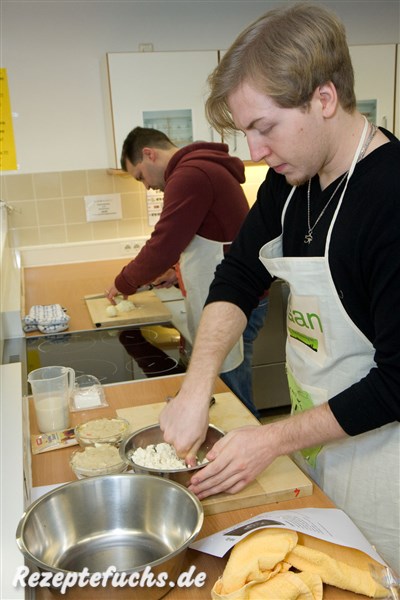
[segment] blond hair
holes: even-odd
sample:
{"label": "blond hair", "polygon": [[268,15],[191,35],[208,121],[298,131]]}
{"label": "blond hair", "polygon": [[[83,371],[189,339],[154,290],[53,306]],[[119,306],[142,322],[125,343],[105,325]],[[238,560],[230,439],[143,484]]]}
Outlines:
{"label": "blond hair", "polygon": [[334,14],[318,5],[302,3],[282,9],[275,9],[268,12],[245,29],[228,50],[217,67],[209,77],[210,94],[206,104],[206,115],[212,126],[220,132],[236,129],[229,110],[228,101],[229,95],[245,82],[249,83],[259,91],[273,98],[277,105],[284,108],[308,107],[314,91],[317,87],[330,81],[335,85],[340,103],[345,111],[353,112],[356,106],[354,87],[354,74],[344,27],[340,20]]}

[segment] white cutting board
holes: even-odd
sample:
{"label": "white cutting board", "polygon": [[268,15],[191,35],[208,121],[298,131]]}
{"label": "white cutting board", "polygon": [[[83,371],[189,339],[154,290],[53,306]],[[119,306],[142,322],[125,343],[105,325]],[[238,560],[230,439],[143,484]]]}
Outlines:
{"label": "white cutting board", "polygon": [[[273,502],[291,500],[298,497],[311,496],[313,489],[312,483],[308,478],[288,456],[278,458],[251,483],[241,491],[233,495],[229,494],[219,494],[201,501],[206,515],[215,514],[229,510],[251,507]],[[211,423],[227,432],[235,428],[247,425],[260,425],[258,421],[246,408],[234,394],[230,393],[214,394],[216,402],[210,409],[209,417]],[[152,404],[121,409],[117,409],[118,416],[126,419],[130,424],[130,432],[158,422],[158,417],[165,403],[161,402]]]}
{"label": "white cutting board", "polygon": [[163,323],[170,322],[172,317],[171,312],[153,291],[145,291],[136,294],[130,297],[130,301],[136,306],[132,311],[121,313],[114,317],[108,316],[106,310],[110,305],[109,300],[99,294],[86,296],[84,297],[93,325],[97,327],[103,326],[110,327],[121,325],[132,324]]}

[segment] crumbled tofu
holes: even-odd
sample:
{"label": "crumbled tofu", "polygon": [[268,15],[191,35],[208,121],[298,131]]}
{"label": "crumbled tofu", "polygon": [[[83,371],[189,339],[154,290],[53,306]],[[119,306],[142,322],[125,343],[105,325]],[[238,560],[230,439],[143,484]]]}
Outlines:
{"label": "crumbled tofu", "polygon": [[[138,448],[130,453],[129,453],[128,458],[138,465],[147,468],[151,468],[163,470],[170,470],[183,469],[187,468],[184,459],[179,459],[173,446],[165,442],[157,444],[151,444],[144,448]],[[208,462],[206,458],[204,460],[198,463],[199,465]]]}

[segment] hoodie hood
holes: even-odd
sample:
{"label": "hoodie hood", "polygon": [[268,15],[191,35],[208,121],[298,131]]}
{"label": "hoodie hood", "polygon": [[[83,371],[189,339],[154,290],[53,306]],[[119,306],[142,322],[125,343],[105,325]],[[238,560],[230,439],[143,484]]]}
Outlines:
{"label": "hoodie hood", "polygon": [[204,169],[207,170],[207,163],[218,164],[224,168],[241,184],[245,182],[245,175],[244,164],[239,158],[229,155],[229,149],[228,145],[223,143],[203,142],[195,142],[179,150],[173,156],[169,162],[165,174],[165,181],[171,175],[177,165],[181,167],[186,165],[191,166],[191,162],[195,166],[199,167],[201,162]]}

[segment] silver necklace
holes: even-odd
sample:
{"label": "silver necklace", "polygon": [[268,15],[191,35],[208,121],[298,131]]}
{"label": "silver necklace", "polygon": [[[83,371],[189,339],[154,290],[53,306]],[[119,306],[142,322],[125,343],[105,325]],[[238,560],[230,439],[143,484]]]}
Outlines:
{"label": "silver necklace", "polygon": [[307,195],[307,204],[308,214],[307,212],[308,220],[308,231],[304,239],[304,243],[309,244],[313,241],[313,237],[312,233],[314,229],[322,217],[336,193],[348,175],[348,171],[346,171],[332,194],[319,215],[315,222],[313,226],[311,226],[310,221],[310,198],[311,178],[308,182]]}
{"label": "silver necklace", "polygon": [[[304,243],[309,244],[313,241],[313,231],[316,226],[324,214],[329,205],[344,181],[347,178],[348,172],[347,170],[341,179],[330,197],[317,218],[313,226],[311,226],[310,211],[311,202],[310,199],[311,181],[311,177],[308,181],[307,196],[307,209],[308,227],[308,231],[304,238]],[[368,137],[361,150],[358,159],[357,163],[363,158],[368,147],[376,133],[378,128],[375,124],[371,124],[371,131]]]}

